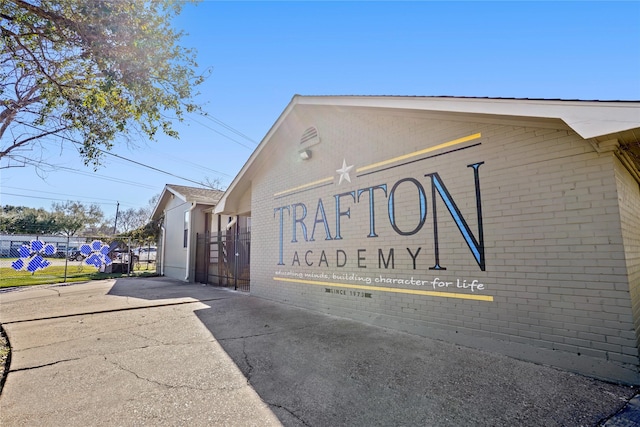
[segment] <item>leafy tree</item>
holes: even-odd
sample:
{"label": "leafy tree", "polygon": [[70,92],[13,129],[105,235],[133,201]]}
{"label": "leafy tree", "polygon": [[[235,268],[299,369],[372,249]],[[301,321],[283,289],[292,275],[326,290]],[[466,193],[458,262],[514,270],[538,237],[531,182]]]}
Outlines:
{"label": "leafy tree", "polygon": [[163,221],[150,221],[143,226],[134,230],[130,233],[131,237],[140,242],[145,242],[151,244],[157,243],[160,235],[160,226]]}
{"label": "leafy tree", "polygon": [[84,234],[92,234],[93,229],[99,226],[103,221],[104,215],[99,205],[93,204],[86,206],[80,202],[74,202],[68,201],[63,203],[53,203],[52,208],[52,214],[55,218],[59,232],[67,236],[72,236],[84,231],[88,231]]}
{"label": "leafy tree", "polygon": [[150,243],[157,242],[159,235],[161,221],[151,221],[150,218],[156,205],[160,197],[160,192],[148,200],[148,205],[137,210],[131,209],[131,215],[132,219],[130,224],[136,224],[133,229],[130,228],[124,231],[124,234],[129,236],[136,240]]}
{"label": "leafy tree", "polygon": [[71,236],[81,233],[87,235],[96,235],[95,230],[99,230],[104,220],[104,215],[100,207],[96,204],[86,206],[80,202],[68,201],[64,203],[53,203],[51,212],[41,208],[37,209],[21,206],[13,206],[7,205],[3,206],[0,212],[0,232],[8,234],[60,234]]}
{"label": "leafy tree", "polygon": [[179,136],[172,126],[172,119],[182,120],[184,113],[199,109],[192,101],[194,87],[204,79],[195,73],[195,53],[178,45],[182,34],[171,29],[170,20],[181,11],[184,1],[174,0],[1,0],[0,5],[0,156],[6,163],[3,167],[10,167],[9,159],[18,164],[34,164],[35,159],[22,155],[41,142],[71,140],[80,142],[77,148],[85,164],[99,165],[104,151],[111,148],[117,136],[141,133],[153,140],[159,129],[173,137]]}
{"label": "leafy tree", "polygon": [[55,234],[60,230],[55,217],[49,212],[41,208],[37,209],[21,206],[14,206],[6,205],[2,207],[0,218],[0,232],[8,234]]}
{"label": "leafy tree", "polygon": [[97,236],[101,236],[105,237],[113,235],[113,228],[114,222],[113,218],[109,218],[111,219],[104,220],[98,225],[91,226],[86,228],[85,231],[86,235]]}

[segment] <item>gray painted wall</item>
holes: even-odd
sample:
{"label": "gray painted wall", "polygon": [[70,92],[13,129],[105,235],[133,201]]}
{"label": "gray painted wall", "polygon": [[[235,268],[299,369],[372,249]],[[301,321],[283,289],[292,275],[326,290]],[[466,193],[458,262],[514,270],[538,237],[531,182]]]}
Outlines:
{"label": "gray painted wall", "polygon": [[[373,324],[481,348],[616,381],[639,384],[637,332],[639,323],[640,231],[638,184],[610,153],[596,153],[592,146],[559,122],[499,122],[453,115],[390,112],[299,105],[272,137],[269,148],[260,159],[264,166],[252,182],[252,242],[251,291],[255,295]],[[298,156],[300,135],[310,126],[316,126],[321,142],[311,147],[313,157],[305,162]],[[343,160],[351,167],[349,181],[338,182]],[[480,245],[480,219],[482,223],[484,245]],[[481,197],[481,216],[478,209],[478,192]],[[465,142],[455,141],[477,135]]]}

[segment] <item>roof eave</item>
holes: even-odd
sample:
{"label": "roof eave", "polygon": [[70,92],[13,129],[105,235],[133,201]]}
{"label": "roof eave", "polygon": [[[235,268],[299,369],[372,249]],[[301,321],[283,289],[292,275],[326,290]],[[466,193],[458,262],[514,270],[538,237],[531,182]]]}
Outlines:
{"label": "roof eave", "polygon": [[590,101],[532,100],[527,99],[519,100],[513,99],[434,97],[390,97],[378,96],[370,97],[364,96],[330,97],[313,96],[298,98],[297,103],[301,105],[324,105],[354,107],[385,108],[456,113],[477,114],[500,116],[514,116],[545,119],[560,119],[585,139],[591,138],[640,127],[640,102]]}
{"label": "roof eave", "polygon": [[231,183],[220,200],[214,212],[218,214],[226,213],[233,214],[233,208],[227,205],[228,198],[239,188],[241,182],[250,176],[253,163],[260,154],[268,142],[296,105],[319,105],[351,107],[398,109],[452,113],[477,114],[500,117],[511,116],[546,119],[560,119],[583,138],[588,139],[633,129],[640,128],[640,102],[539,100],[519,99],[437,97],[345,96],[305,96],[295,95]]}
{"label": "roof eave", "polygon": [[228,198],[237,188],[240,182],[249,172],[254,161],[262,151],[264,147],[297,103],[301,97],[300,95],[295,95],[287,106],[250,156],[224,193],[220,199],[214,211],[215,214],[235,214],[237,213],[227,209],[227,202]]}

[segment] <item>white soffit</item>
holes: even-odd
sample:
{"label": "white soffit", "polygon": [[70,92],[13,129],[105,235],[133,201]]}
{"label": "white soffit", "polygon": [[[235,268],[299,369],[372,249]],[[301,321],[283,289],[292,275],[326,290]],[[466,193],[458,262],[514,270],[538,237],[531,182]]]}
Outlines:
{"label": "white soffit", "polygon": [[640,127],[640,102],[590,101],[567,101],[545,100],[438,97],[393,97],[375,96],[367,97],[349,96],[341,97],[301,96],[293,99],[299,104],[356,107],[383,108],[430,111],[518,117],[561,119],[582,137],[586,139]]}
{"label": "white soffit", "polygon": [[304,105],[313,105],[376,108],[406,110],[492,115],[498,117],[521,117],[547,119],[558,119],[564,122],[583,138],[587,139],[632,129],[640,128],[640,102],[632,101],[579,101],[487,98],[394,96],[307,96],[295,95],[229,186],[213,212],[218,213],[225,213],[225,205],[232,193],[246,191],[250,188],[250,183],[242,182],[244,176],[276,130],[297,104]]}

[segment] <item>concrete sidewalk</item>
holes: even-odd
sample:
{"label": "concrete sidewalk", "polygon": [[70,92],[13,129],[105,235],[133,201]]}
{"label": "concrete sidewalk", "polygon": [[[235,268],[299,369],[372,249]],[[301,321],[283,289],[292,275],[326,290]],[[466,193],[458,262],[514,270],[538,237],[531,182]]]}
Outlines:
{"label": "concrete sidewalk", "polygon": [[[202,293],[194,297],[176,298],[172,295],[154,301],[108,294],[114,288],[114,281],[104,281],[61,287],[38,287],[0,295],[0,320],[8,335],[12,348],[10,369],[0,400],[0,426],[75,426],[198,425],[280,425],[277,419],[251,387],[234,363],[195,315],[193,311],[209,307],[197,299],[216,298],[209,288],[194,288]],[[147,283],[130,280],[115,285],[134,288]],[[178,286],[164,282],[169,288]]]}
{"label": "concrete sidewalk", "polygon": [[602,382],[570,373],[501,356],[316,313],[217,288],[186,284],[164,279],[121,279],[83,284],[32,288],[0,295],[0,320],[8,334],[13,350],[10,372],[0,399],[0,425],[194,425],[379,426],[400,425],[444,426],[597,426],[640,426],[636,400],[626,405],[636,392],[634,388]]}

